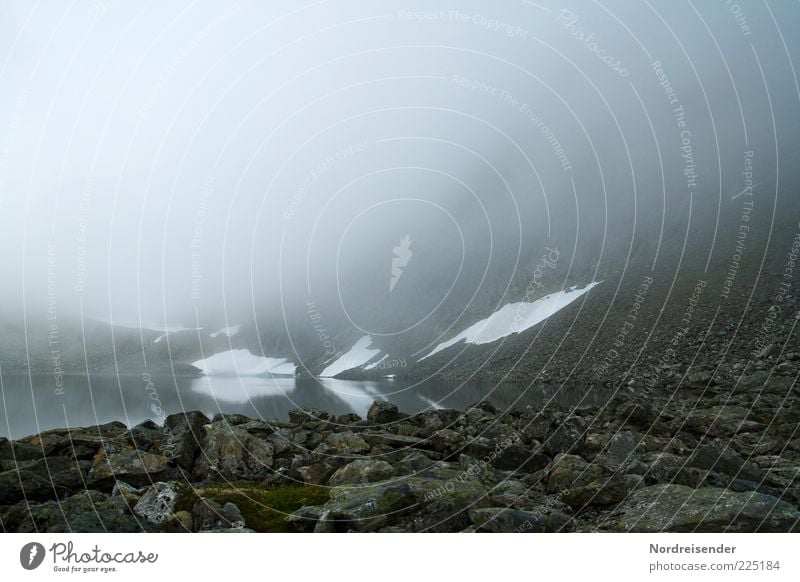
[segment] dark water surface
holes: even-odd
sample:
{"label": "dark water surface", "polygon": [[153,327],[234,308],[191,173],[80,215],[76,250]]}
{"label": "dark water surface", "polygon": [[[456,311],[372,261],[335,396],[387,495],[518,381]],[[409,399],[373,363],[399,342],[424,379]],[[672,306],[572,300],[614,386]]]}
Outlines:
{"label": "dark water surface", "polygon": [[574,390],[516,384],[488,384],[472,383],[457,385],[431,381],[420,383],[388,380],[376,381],[355,381],[328,379],[298,379],[282,377],[188,377],[133,375],[125,376],[65,376],[60,391],[55,385],[53,377],[21,374],[4,374],[0,386],[0,436],[17,438],[53,428],[87,426],[118,420],[132,426],[149,419],[162,423],[164,416],[185,410],[201,410],[210,417],[217,413],[239,413],[255,418],[287,420],[289,410],[302,406],[316,407],[337,414],[353,412],[365,417],[369,405],[378,398],[395,403],[402,412],[412,413],[432,408],[463,408],[486,398],[499,408],[540,406],[552,399],[563,405],[601,403],[599,393],[579,394]]}

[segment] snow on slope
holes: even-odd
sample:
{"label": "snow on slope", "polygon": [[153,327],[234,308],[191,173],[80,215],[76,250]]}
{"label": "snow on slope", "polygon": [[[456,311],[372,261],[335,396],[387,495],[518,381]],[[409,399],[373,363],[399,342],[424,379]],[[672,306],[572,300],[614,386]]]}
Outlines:
{"label": "snow on slope", "polygon": [[364,370],[370,370],[375,368],[382,362],[388,358],[388,354],[386,354],[380,359],[375,362],[364,367]]}
{"label": "snow on slope", "polygon": [[228,326],[221,329],[215,332],[210,334],[210,338],[215,338],[220,335],[223,334],[229,337],[235,336],[240,330],[242,326],[240,325],[233,326]]}
{"label": "snow on slope", "polygon": [[196,361],[192,365],[204,371],[207,375],[228,376],[236,375],[241,376],[255,376],[267,374],[278,375],[295,375],[296,365],[283,358],[270,358],[262,356],[257,356],[245,349],[238,349],[215,354],[202,360]]}
{"label": "snow on slope", "polygon": [[369,349],[368,347],[372,342],[372,337],[368,335],[361,338],[350,350],[324,369],[319,377],[333,377],[340,373],[360,366],[367,362],[377,355],[381,351],[378,349]]}
{"label": "snow on slope", "polygon": [[453,338],[440,344],[420,360],[425,359],[463,340],[469,344],[482,344],[491,343],[515,333],[521,332],[530,328],[543,321],[581,296],[589,291],[601,282],[593,282],[579,290],[575,287],[550,294],[532,302],[519,302],[507,304],[487,318],[477,322]]}

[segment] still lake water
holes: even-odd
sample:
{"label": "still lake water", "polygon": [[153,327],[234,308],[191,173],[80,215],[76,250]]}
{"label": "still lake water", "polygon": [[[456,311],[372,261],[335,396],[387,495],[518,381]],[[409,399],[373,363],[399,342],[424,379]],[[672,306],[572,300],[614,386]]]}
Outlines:
{"label": "still lake water", "polygon": [[555,387],[528,387],[518,384],[488,384],[472,383],[457,385],[431,381],[420,383],[388,380],[378,381],[353,381],[329,379],[297,379],[285,377],[233,377],[210,376],[198,378],[167,376],[154,376],[148,380],[140,375],[120,376],[64,376],[63,393],[57,394],[52,376],[4,375],[0,387],[0,436],[17,438],[53,428],[87,426],[118,420],[131,427],[149,418],[161,423],[163,416],[187,410],[200,410],[210,417],[217,413],[240,413],[254,418],[287,420],[289,410],[302,406],[319,408],[337,414],[354,412],[364,417],[371,403],[377,399],[385,399],[397,405],[402,412],[413,413],[432,408],[463,408],[486,398],[499,408],[540,406],[551,400],[564,405],[600,403],[599,394],[581,394]]}

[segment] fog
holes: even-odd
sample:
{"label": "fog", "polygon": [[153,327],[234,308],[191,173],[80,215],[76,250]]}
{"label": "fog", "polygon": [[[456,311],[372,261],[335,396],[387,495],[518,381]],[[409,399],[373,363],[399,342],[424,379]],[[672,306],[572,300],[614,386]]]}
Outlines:
{"label": "fog", "polygon": [[[0,20],[0,302],[7,317],[23,313],[42,320],[56,311],[59,318],[84,317],[155,328],[209,326],[256,320],[282,325],[281,315],[315,302],[365,333],[395,333],[414,325],[448,298],[463,306],[485,294],[495,301],[547,246],[560,248],[565,264],[586,267],[572,275],[587,281],[624,262],[637,238],[655,245],[669,233],[693,223],[703,244],[694,250],[704,261],[716,251],[712,241],[719,214],[740,209],[746,153],[752,151],[755,197],[771,209],[774,201],[795,195],[800,92],[792,61],[798,60],[796,3],[612,2],[263,2],[14,2],[4,3]],[[391,288],[392,260],[406,235],[412,255]]]}

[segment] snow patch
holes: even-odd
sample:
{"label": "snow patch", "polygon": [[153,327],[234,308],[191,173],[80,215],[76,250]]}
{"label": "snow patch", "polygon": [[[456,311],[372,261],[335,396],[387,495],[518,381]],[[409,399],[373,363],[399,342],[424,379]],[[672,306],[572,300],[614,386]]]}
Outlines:
{"label": "snow patch", "polygon": [[372,337],[368,335],[363,337],[346,353],[324,369],[319,377],[328,378],[333,377],[340,373],[360,366],[369,361],[379,353],[380,349],[369,349],[368,347],[372,342]]}
{"label": "snow patch", "polygon": [[228,326],[221,329],[215,332],[210,334],[210,338],[215,338],[220,335],[224,335],[228,337],[232,337],[236,335],[241,329],[242,325],[237,325],[233,326]]}
{"label": "snow patch", "polygon": [[375,362],[364,367],[364,370],[369,370],[373,369],[379,365],[382,362],[388,358],[388,354],[387,354],[382,357],[382,358]]}
{"label": "snow patch", "polygon": [[528,329],[543,321],[571,303],[600,283],[593,282],[581,289],[574,287],[547,295],[533,302],[518,302],[507,304],[487,318],[477,322],[453,338],[436,346],[430,353],[419,360],[423,360],[463,340],[466,344],[484,344],[491,343],[515,333],[519,333]]}
{"label": "snow patch", "polygon": [[271,358],[255,355],[245,349],[238,349],[215,354],[207,358],[194,362],[192,365],[200,369],[208,375],[213,376],[256,376],[268,374],[275,375],[295,375],[296,365],[285,358]]}

